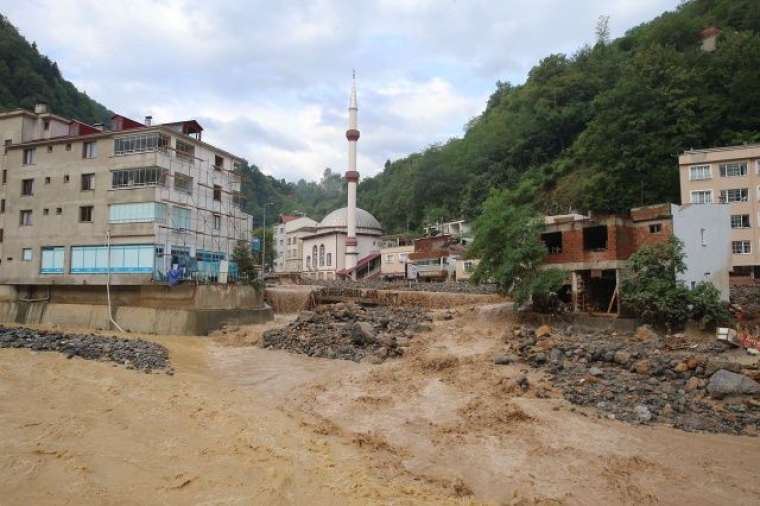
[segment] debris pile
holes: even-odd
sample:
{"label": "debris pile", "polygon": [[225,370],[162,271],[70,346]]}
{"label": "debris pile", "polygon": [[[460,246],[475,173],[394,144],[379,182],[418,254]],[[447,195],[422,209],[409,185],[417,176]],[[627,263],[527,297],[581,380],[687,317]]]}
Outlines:
{"label": "debris pile", "polygon": [[296,320],[283,328],[266,331],[263,335],[263,346],[267,348],[282,349],[317,357],[358,361],[366,360],[379,364],[386,359],[401,356],[410,339],[416,334],[430,329],[431,316],[419,309],[390,307],[379,307],[367,308],[354,304],[338,303],[329,305],[318,306],[314,311],[302,311]]}
{"label": "debris pile", "polygon": [[730,311],[738,321],[743,321],[760,319],[760,286],[754,285],[747,285],[745,286],[739,285],[737,286],[732,286],[730,295],[731,303],[729,307]]}
{"label": "debris pile", "polygon": [[598,332],[590,334],[574,334],[572,328],[560,331],[544,326],[535,330],[524,327],[514,327],[506,338],[520,357],[534,367],[546,369],[553,385],[561,391],[566,399],[578,405],[593,406],[614,418],[633,423],[664,423],[688,431],[722,432],[753,435],[760,432],[760,369],[757,362],[735,361],[736,355],[729,352],[731,345],[720,341],[691,343],[685,335],[660,336],[647,327],[640,328],[633,336],[611,332]]}
{"label": "debris pile", "polygon": [[72,334],[24,328],[14,328],[0,327],[0,348],[24,348],[36,351],[53,351],[61,353],[70,359],[76,357],[88,360],[108,361],[124,365],[129,369],[133,369],[149,373],[155,370],[160,370],[172,375],[174,370],[169,366],[168,351],[165,347],[159,344],[139,339],[127,339],[109,336]]}

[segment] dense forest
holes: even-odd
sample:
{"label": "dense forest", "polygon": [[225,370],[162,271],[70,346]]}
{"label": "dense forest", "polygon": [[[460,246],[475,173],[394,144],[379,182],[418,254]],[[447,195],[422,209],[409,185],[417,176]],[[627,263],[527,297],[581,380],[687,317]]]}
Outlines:
{"label": "dense forest", "polygon": [[[600,18],[593,45],[582,47],[574,55],[552,54],[538,62],[522,85],[498,82],[482,113],[467,123],[464,136],[387,163],[380,173],[359,183],[359,205],[376,215],[388,231],[418,230],[428,219],[475,218],[492,188],[507,189],[516,205],[531,204],[546,212],[625,210],[632,206],[665,201],[679,202],[677,155],[685,149],[760,141],[760,0],[691,0],[647,23],[634,28],[618,39],[610,40],[606,18]],[[88,122],[103,121],[110,111],[80,92],[62,77],[56,65],[26,41],[6,19],[0,16],[0,109],[32,106],[36,100],[45,99],[55,112]],[[326,169],[320,182],[288,182],[263,174],[255,164],[244,167],[243,188],[247,209],[260,226],[265,208],[269,224],[282,212],[302,212],[317,219],[345,203],[345,187],[339,174]],[[716,52],[700,50],[700,32],[709,25],[722,29]]]}
{"label": "dense forest", "polygon": [[[691,0],[611,42],[605,18],[600,19],[594,45],[581,48],[573,55],[555,54],[546,57],[533,68],[524,84],[498,83],[482,114],[467,124],[465,136],[388,163],[381,173],[360,183],[359,196],[361,206],[372,212],[390,230],[420,227],[428,218],[476,217],[491,188],[508,188],[515,203],[530,203],[547,212],[624,210],[632,206],[665,201],[679,202],[677,155],[685,149],[760,141],[760,0]],[[722,29],[716,52],[700,51],[700,32],[710,25]]]}

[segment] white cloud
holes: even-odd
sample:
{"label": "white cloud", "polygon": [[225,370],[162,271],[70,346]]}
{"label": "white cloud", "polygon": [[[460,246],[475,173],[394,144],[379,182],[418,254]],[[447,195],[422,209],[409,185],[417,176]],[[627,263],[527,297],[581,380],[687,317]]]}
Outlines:
{"label": "white cloud", "polygon": [[129,2],[100,0],[0,0],[0,10],[44,53],[56,60],[65,76],[109,108],[138,119],[152,113],[156,122],[198,117],[206,127],[204,138],[244,157],[277,177],[317,179],[327,165],[340,172],[346,167],[346,110],[351,67],[358,69],[360,101],[360,170],[364,176],[378,172],[387,158],[396,158],[461,133],[462,126],[481,110],[496,80],[520,82],[539,58],[554,52],[571,52],[592,40],[598,15],[610,15],[613,36],[676,6],[678,0],[577,0],[376,0],[372,1],[324,0],[289,2],[217,0],[210,2],[183,0],[133,0]]}

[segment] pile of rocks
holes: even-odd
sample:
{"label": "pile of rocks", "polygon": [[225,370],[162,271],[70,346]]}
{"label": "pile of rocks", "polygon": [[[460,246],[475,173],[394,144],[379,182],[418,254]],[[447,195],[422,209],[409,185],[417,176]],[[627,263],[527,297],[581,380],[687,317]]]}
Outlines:
{"label": "pile of rocks", "polygon": [[463,293],[482,293],[489,294],[496,293],[497,289],[496,285],[488,284],[477,285],[466,282],[422,282],[404,280],[400,281],[364,280],[355,281],[341,280],[318,280],[304,279],[301,283],[323,286],[333,288],[342,288],[355,289],[360,288],[382,290],[413,291],[440,292]]}
{"label": "pile of rocks", "polygon": [[656,422],[670,424],[682,430],[757,434],[760,430],[760,371],[757,365],[741,365],[727,356],[730,345],[715,341],[700,344],[690,343],[683,334],[661,337],[645,326],[634,335],[603,332],[576,335],[571,330],[558,332],[545,326],[535,330],[524,327],[513,328],[508,338],[519,356],[532,366],[546,369],[554,386],[560,389],[567,400],[578,405],[594,406],[612,418],[638,423]]}
{"label": "pile of rocks", "polygon": [[419,332],[430,330],[431,317],[421,310],[412,308],[378,307],[367,308],[353,304],[340,303],[320,306],[313,311],[302,311],[296,320],[283,328],[266,331],[263,335],[263,346],[267,348],[282,349],[317,357],[351,360],[358,362],[365,359],[374,363],[380,363],[386,359],[400,356],[412,337]]}
{"label": "pile of rocks", "polygon": [[760,319],[760,286],[756,285],[745,285],[731,286],[731,304],[730,308],[733,314],[742,319]]}
{"label": "pile of rocks", "polygon": [[12,328],[0,327],[0,348],[24,348],[36,351],[53,351],[61,353],[70,359],[74,357],[90,360],[109,361],[124,365],[129,369],[139,370],[148,373],[159,370],[173,375],[173,369],[169,366],[168,351],[163,345],[139,339],[126,339],[110,336],[69,334],[24,328]]}

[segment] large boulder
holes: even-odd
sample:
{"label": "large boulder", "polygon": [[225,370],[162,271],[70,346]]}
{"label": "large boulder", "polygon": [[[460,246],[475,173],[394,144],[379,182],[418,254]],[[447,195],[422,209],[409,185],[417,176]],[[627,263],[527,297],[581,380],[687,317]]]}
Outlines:
{"label": "large boulder", "polygon": [[726,396],[735,395],[760,395],[760,384],[746,376],[722,369],[715,372],[711,377],[707,389],[711,396],[719,399]]}

